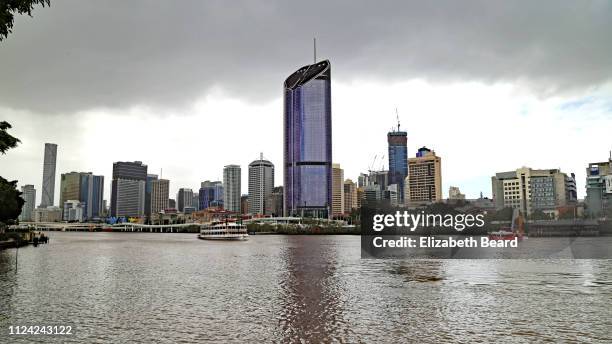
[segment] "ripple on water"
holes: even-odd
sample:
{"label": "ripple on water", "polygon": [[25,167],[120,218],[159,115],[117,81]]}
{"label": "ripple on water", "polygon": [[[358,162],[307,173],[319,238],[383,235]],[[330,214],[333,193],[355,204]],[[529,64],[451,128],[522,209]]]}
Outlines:
{"label": "ripple on water", "polygon": [[[196,240],[193,235],[174,234],[78,233],[51,233],[51,244],[19,250],[20,271],[15,275],[13,251],[0,251],[0,329],[12,324],[49,323],[76,323],[75,339],[86,342],[181,343],[206,342],[416,342],[429,343],[452,342],[490,342],[506,336],[522,341],[605,341],[610,340],[612,311],[609,302],[612,296],[612,265],[605,261],[590,260],[404,260],[360,259],[360,238],[351,236],[254,236],[246,243],[218,243]],[[40,338],[16,338],[17,342],[44,342],[49,339]]]}

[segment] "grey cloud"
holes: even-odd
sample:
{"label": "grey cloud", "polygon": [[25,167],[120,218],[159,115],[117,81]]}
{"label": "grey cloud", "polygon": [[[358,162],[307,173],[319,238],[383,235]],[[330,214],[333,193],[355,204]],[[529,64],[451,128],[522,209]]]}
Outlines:
{"label": "grey cloud", "polygon": [[516,82],[542,95],[594,88],[610,80],[612,73],[612,3],[605,1],[327,1],[118,1],[52,0],[52,8],[36,8],[32,18],[21,16],[16,21],[13,34],[0,44],[0,106],[46,113],[68,113],[96,107],[125,107],[139,104],[163,107],[182,107],[214,87],[250,101],[267,101],[280,95],[283,80],[293,70],[312,61],[312,36],[318,36],[320,58],[331,59],[333,78],[345,81],[361,78],[388,81],[422,78],[435,82],[463,80],[488,82]]}

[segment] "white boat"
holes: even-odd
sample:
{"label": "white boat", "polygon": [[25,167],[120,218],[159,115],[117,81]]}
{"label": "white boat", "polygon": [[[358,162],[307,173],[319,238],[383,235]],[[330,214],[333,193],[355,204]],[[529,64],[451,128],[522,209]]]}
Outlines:
{"label": "white boat", "polygon": [[245,225],[232,222],[211,222],[213,223],[205,224],[201,225],[200,229],[200,233],[198,236],[199,239],[208,240],[248,240],[248,234],[247,229]]}

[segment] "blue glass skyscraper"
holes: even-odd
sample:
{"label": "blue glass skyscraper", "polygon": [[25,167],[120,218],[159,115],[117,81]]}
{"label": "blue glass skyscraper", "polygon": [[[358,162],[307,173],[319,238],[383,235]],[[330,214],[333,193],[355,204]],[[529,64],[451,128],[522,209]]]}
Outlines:
{"label": "blue glass skyscraper", "polygon": [[198,194],[199,202],[199,206],[198,204],[200,210],[206,209],[210,207],[221,207],[224,205],[223,200],[224,187],[221,181],[216,181],[214,182],[206,181],[201,183],[201,187]]}
{"label": "blue glass skyscraper", "polygon": [[388,147],[389,165],[388,184],[390,185],[394,184],[398,185],[398,198],[401,202],[404,197],[404,183],[405,179],[408,175],[407,148],[407,133],[399,130],[399,123],[398,125],[398,131],[394,130],[388,133]]}
{"label": "blue glass skyscraper", "polygon": [[301,68],[289,76],[284,83],[284,214],[290,216],[328,217],[332,199],[332,175],[331,171],[332,155],[331,89],[331,66],[329,61],[325,60]]}
{"label": "blue glass skyscraper", "polygon": [[103,191],[104,183],[104,177],[91,174],[92,173],[80,173],[80,182],[79,201],[81,202],[84,209],[84,218],[88,219],[99,218],[102,214]]}

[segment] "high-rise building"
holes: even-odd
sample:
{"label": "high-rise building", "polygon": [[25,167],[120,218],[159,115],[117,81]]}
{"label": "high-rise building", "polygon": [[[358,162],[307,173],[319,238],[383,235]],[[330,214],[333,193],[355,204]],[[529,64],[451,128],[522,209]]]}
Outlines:
{"label": "high-rise building", "polygon": [[389,185],[397,184],[397,194],[399,197],[398,203],[403,203],[404,193],[404,183],[405,179],[408,175],[407,135],[406,131],[400,131],[400,126],[398,121],[397,131],[394,130],[388,133],[387,137],[388,141],[388,148],[389,168],[388,181]]}
{"label": "high-rise building", "polygon": [[358,182],[357,187],[362,188],[363,188],[369,184],[369,177],[367,174],[361,173],[360,174],[358,178]]}
{"label": "high-rise building", "polygon": [[241,170],[240,166],[236,165],[228,165],[224,167],[223,174],[224,196],[224,209],[233,212],[240,213],[241,185]]}
{"label": "high-rise building", "polygon": [[591,163],[587,166],[586,195],[585,202],[587,214],[594,217],[605,216],[612,217],[612,152],[607,162]]}
{"label": "high-rise building", "polygon": [[56,144],[49,143],[45,143],[44,159],[43,172],[42,191],[42,195],[40,207],[44,208],[54,205],[54,194],[55,182],[56,168],[57,148]]}
{"label": "high-rise building", "polygon": [[69,200],[79,200],[81,192],[81,176],[86,173],[74,172],[64,173],[60,175],[60,200],[59,204],[63,207],[65,202]]}
{"label": "high-rise building", "polygon": [[104,176],[89,175],[85,180],[87,184],[87,188],[83,189],[85,193],[87,201],[86,213],[85,214],[88,219],[104,217],[105,208],[104,199]]}
{"label": "high-rise building", "polygon": [[263,159],[263,154],[261,154],[260,159],[254,161],[249,164],[248,186],[249,208],[249,213],[256,214],[266,214],[266,203],[274,188],[274,165],[269,161]]}
{"label": "high-rise building", "polygon": [[249,195],[243,195],[241,196],[240,205],[240,209],[241,207],[240,213],[243,214],[247,214],[251,213],[250,206],[250,202]]}
{"label": "high-rise building", "polygon": [[332,205],[331,209],[332,213],[332,216],[338,216],[344,214],[344,174],[342,169],[339,164],[332,164]]}
{"label": "high-rise building", "polygon": [[200,210],[199,205],[199,193],[193,193],[192,200],[192,205],[195,211],[196,211]]}
{"label": "high-rise building", "polygon": [[273,191],[268,197],[266,204],[266,214],[269,214],[275,217],[279,217],[283,216],[283,203],[284,191],[282,186],[277,186],[279,187],[274,187]]}
{"label": "high-rise building", "polygon": [[147,216],[151,216],[152,212],[152,190],[153,182],[158,179],[158,175],[152,174],[147,174],[146,182],[145,187],[145,215]]}
{"label": "high-rise building", "polygon": [[368,175],[364,175],[364,180],[363,178],[364,183],[363,187],[372,185],[376,185],[382,190],[386,190],[389,185],[389,171],[382,170],[378,171],[370,171]]}
{"label": "high-rise building", "polygon": [[151,181],[151,215],[158,214],[166,209],[170,208],[169,203],[169,180],[165,179],[156,179]]}
{"label": "high-rise building", "polygon": [[199,191],[199,209],[202,210],[206,209],[210,207],[223,207],[223,196],[224,192],[223,183],[220,181],[205,181],[201,183],[201,187]]}
{"label": "high-rise building", "polygon": [[193,207],[192,203],[193,199],[193,193],[192,189],[188,188],[180,188],[177,194],[177,208],[179,212],[183,212],[185,211],[185,207]]}
{"label": "high-rise building", "polygon": [[531,214],[536,210],[540,210],[546,213],[553,214],[556,208],[576,204],[576,186],[575,179],[573,174],[569,176],[557,169],[545,169],[537,170],[526,167],[522,167],[514,171],[497,173],[492,178],[492,187],[493,197],[497,210],[506,207],[516,208],[520,210],[525,214]]}
{"label": "high-rise building", "polygon": [[300,68],[286,79],[284,85],[284,210],[286,215],[308,216],[315,217],[328,217],[332,200],[332,174],[331,170],[332,156],[331,86],[331,66],[329,61],[325,60]]}
{"label": "high-rise building", "polygon": [[409,169],[407,178],[408,182],[407,191],[405,194],[406,202],[410,205],[418,205],[442,201],[441,162],[441,158],[436,156],[435,152],[425,147],[421,147],[418,151],[415,158],[408,158],[408,165]]}
{"label": "high-rise building", "polygon": [[176,200],[174,199],[169,199],[168,202],[168,209],[176,209]]}
{"label": "high-rise building", "polygon": [[365,202],[365,204],[369,204],[376,203],[382,200],[383,198],[383,191],[379,185],[375,184],[371,184],[366,186],[363,190],[362,206]]}
{"label": "high-rise building", "polygon": [[94,175],[91,173],[86,173],[81,176],[80,180],[81,184],[80,191],[79,200],[82,204],[83,210],[83,219],[89,219],[100,218],[103,214],[104,181],[104,177],[99,175]]}
{"label": "high-rise building", "polygon": [[[83,219],[101,218],[103,211],[102,207],[104,184],[104,177],[94,175],[90,172],[70,172],[61,174],[60,187],[60,203],[64,209],[66,201],[79,201]],[[64,214],[64,218],[67,216]]]}
{"label": "high-rise building", "polygon": [[344,213],[348,214],[352,211],[358,208],[357,187],[355,183],[350,179],[346,179],[343,186],[344,190]]}
{"label": "high-rise building", "polygon": [[36,191],[33,185],[28,184],[21,187],[22,197],[25,201],[23,205],[21,213],[19,216],[19,221],[24,221],[30,222],[34,220],[34,213],[36,197]]}
{"label": "high-rise building", "polygon": [[361,209],[365,199],[365,188],[363,187],[358,187],[356,191],[357,195],[357,209]]}
{"label": "high-rise building", "polygon": [[147,166],[139,161],[134,162],[115,162],[113,165],[113,173],[111,201],[111,217],[143,217],[145,214],[145,192],[147,176]]}

